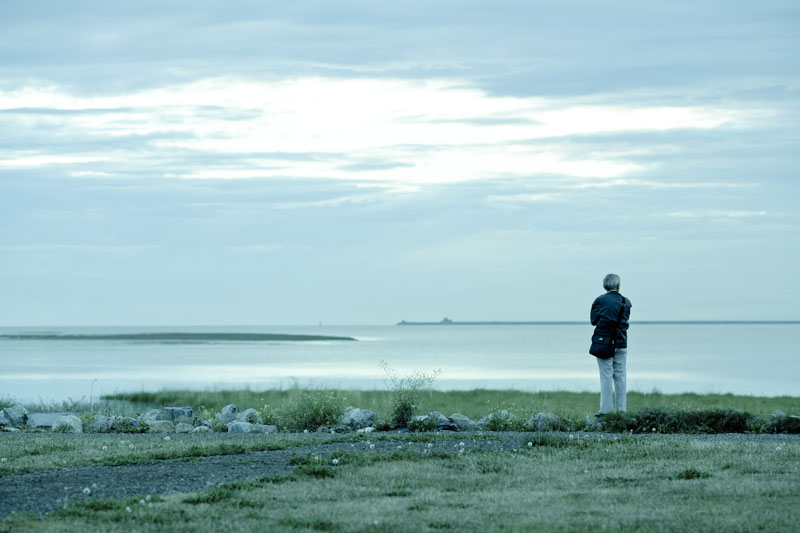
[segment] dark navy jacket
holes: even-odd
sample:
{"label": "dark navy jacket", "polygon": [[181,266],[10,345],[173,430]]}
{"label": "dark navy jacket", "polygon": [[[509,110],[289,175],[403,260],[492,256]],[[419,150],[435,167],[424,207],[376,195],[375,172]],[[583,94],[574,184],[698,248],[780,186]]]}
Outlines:
{"label": "dark navy jacket", "polygon": [[625,303],[625,309],[615,342],[617,348],[627,348],[627,332],[629,325],[630,310],[632,306],[631,301],[615,291],[611,291],[596,298],[592,305],[590,315],[590,320],[592,325],[596,326],[596,331],[611,332],[615,330],[619,318],[623,300]]}

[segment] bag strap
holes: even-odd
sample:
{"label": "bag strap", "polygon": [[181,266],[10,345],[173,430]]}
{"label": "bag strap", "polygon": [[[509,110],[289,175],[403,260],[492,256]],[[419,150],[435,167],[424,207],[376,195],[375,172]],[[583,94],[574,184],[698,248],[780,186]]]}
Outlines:
{"label": "bag strap", "polygon": [[626,300],[624,296],[618,293],[621,297],[622,301],[622,304],[615,331],[614,340],[616,340],[616,337],[619,333],[619,329],[620,329],[623,318],[626,305]]}

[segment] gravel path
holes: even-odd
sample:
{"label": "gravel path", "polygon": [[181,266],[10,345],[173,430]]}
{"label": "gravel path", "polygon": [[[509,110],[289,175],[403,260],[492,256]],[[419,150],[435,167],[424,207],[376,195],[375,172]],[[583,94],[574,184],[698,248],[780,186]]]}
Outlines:
{"label": "gravel path", "polygon": [[[94,466],[20,474],[0,478],[0,520],[13,512],[27,511],[39,514],[50,512],[64,506],[64,498],[69,503],[85,498],[84,489],[89,488],[93,497],[118,499],[155,493],[162,494],[194,492],[226,482],[279,475],[291,472],[289,461],[293,454],[315,453],[324,457],[337,450],[349,450],[361,453],[370,452],[389,453],[401,447],[410,447],[419,451],[427,448],[427,443],[370,439],[369,441],[327,443],[317,442],[315,437],[308,435],[308,443],[283,450],[254,452],[233,455],[213,456],[190,460],[173,460],[147,464],[119,466]],[[443,439],[432,443],[432,451],[454,451],[464,442],[464,449],[502,450],[518,449],[533,435],[529,433],[464,433],[455,438]],[[800,443],[800,435],[762,435],[728,434],[724,435],[639,435],[638,438],[659,438],[767,442],[789,442]],[[603,433],[574,434],[582,438],[612,439],[620,435]]]}

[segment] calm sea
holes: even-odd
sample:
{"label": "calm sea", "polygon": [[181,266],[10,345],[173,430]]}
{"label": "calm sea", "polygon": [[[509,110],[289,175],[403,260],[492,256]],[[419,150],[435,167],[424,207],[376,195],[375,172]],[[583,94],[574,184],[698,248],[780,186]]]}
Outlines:
{"label": "calm sea", "polygon": [[[90,399],[101,394],[134,391],[155,391],[167,388],[208,389],[248,387],[255,390],[303,385],[364,389],[385,388],[380,362],[385,361],[401,373],[413,370],[442,370],[434,386],[440,389],[496,389],[594,391],[598,389],[596,360],[587,353],[592,326],[575,324],[549,325],[518,326],[349,326],[110,328],[0,328],[0,336],[24,334],[93,335],[91,339],[66,340],[0,339],[0,396],[28,402]],[[800,324],[632,324],[630,332],[628,367],[629,390],[666,392],[728,393],[772,396],[800,394]],[[279,333],[350,336],[358,342],[325,341],[309,342],[246,342],[221,339],[189,342],[126,341],[97,338],[107,334],[173,332],[216,333]]]}

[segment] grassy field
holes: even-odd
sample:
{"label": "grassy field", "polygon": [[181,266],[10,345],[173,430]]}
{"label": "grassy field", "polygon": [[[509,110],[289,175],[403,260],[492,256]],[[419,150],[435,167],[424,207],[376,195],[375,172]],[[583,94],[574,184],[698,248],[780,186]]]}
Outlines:
{"label": "grassy field", "polygon": [[[426,454],[424,442],[433,435],[407,435],[401,450],[386,455],[335,452],[333,456],[297,456],[295,475],[233,483],[192,494],[132,498],[120,501],[89,498],[43,518],[20,513],[0,522],[0,531],[409,531],[440,530],[513,531],[534,530],[557,531],[719,531],[795,531],[800,515],[800,446],[796,442],[751,442],[683,437],[621,437],[616,440],[571,438],[562,435],[521,435],[518,448],[508,451],[460,451],[456,439],[445,453]],[[74,442],[96,443],[85,437]]]}
{"label": "grassy field", "polygon": [[[479,389],[467,391],[420,391],[417,411],[424,414],[434,409],[448,416],[457,412],[478,419],[498,409],[506,409],[521,418],[537,412],[548,412],[573,420],[581,420],[587,415],[596,413],[599,407],[599,393],[547,392],[527,392],[512,390],[488,390]],[[232,402],[241,409],[252,407],[259,409],[266,405],[278,408],[304,393],[303,389],[257,391],[243,390],[193,391],[166,391],[151,393],[146,392],[105,396],[104,400],[119,403],[123,401],[132,402],[142,408],[172,406],[192,406],[215,411]],[[800,397],[760,397],[725,394],[670,394],[629,392],[627,401],[629,411],[662,408],[677,410],[713,409],[737,409],[765,419],[777,408],[791,414],[800,414]],[[365,391],[341,390],[333,392],[343,399],[345,404],[372,410],[382,418],[389,420],[392,410],[392,391]]]}

